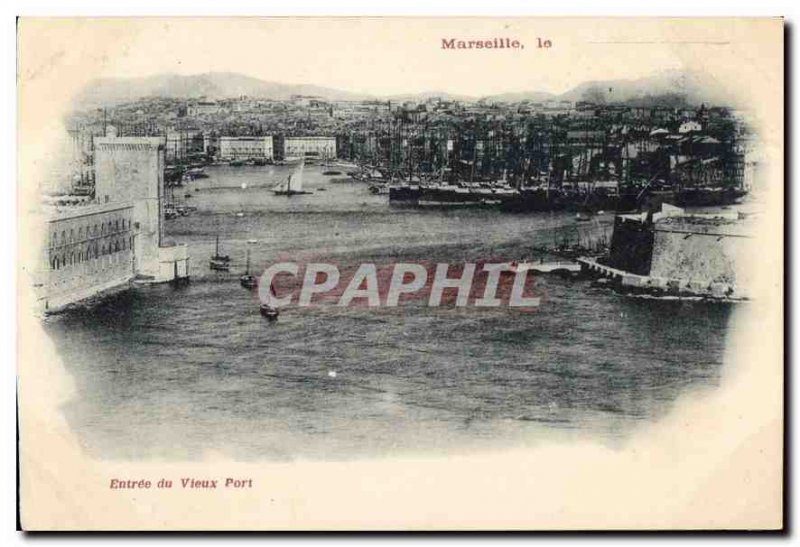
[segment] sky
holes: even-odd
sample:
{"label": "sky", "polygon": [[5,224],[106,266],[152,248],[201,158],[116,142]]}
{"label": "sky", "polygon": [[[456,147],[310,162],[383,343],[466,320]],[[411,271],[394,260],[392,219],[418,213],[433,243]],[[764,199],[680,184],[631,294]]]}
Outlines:
{"label": "sky", "polygon": [[[640,20],[635,24],[620,24],[619,20],[459,18],[455,19],[408,18],[402,19],[370,18],[254,18],[220,19],[197,18],[177,20],[151,18],[131,20],[116,19],[55,22],[69,37],[76,50],[66,52],[79,71],[90,72],[96,77],[137,77],[164,73],[193,74],[209,72],[235,72],[281,83],[317,85],[376,95],[434,91],[476,96],[521,91],[545,91],[560,94],[585,81],[609,79],[637,79],[665,70],[683,69],[694,61],[724,51],[733,29],[725,25],[665,25],[663,21]],[[469,40],[503,38],[520,40],[525,49],[444,50],[441,41],[450,38]],[[540,39],[552,43],[550,48],[537,48]]]}

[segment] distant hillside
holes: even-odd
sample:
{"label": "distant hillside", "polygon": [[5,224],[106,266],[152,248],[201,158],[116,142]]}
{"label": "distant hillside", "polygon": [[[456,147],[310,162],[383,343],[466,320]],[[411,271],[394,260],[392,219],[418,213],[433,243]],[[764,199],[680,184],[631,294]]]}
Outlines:
{"label": "distant hillside", "polygon": [[445,101],[452,101],[471,102],[477,100],[475,97],[450,93],[441,91],[433,91],[427,92],[401,94],[386,96],[372,97],[381,100],[388,100],[400,102],[411,101],[424,101],[433,98],[439,98]]}
{"label": "distant hillside", "polygon": [[238,97],[244,95],[267,99],[287,99],[294,95],[311,95],[324,97],[331,100],[357,100],[369,98],[365,95],[312,85],[295,85],[270,82],[237,73],[218,73],[218,72],[186,76],[170,74],[139,78],[121,79],[99,79],[89,84],[78,96],[75,101],[80,107],[107,106],[129,102],[148,97],[198,98],[205,97],[216,99]]}
{"label": "distant hillside", "polygon": [[670,106],[681,106],[685,105],[698,106],[703,103],[708,104],[730,104],[733,96],[726,90],[721,88],[711,79],[702,74],[678,71],[666,71],[653,76],[632,80],[615,80],[586,82],[561,95],[562,100],[578,101],[583,100],[603,104],[622,103],[645,106],[661,105]]}
{"label": "distant hillside", "polygon": [[[467,102],[477,100],[477,97],[440,92],[411,93],[380,97],[312,85],[275,83],[240,74],[215,72],[188,76],[169,74],[141,78],[96,80],[88,85],[75,100],[79,108],[110,106],[149,97],[196,98],[203,97],[217,99],[247,96],[268,99],[287,99],[294,95],[313,95],[329,100],[358,100],[375,99],[399,101],[416,101],[434,97]],[[586,82],[560,95],[539,91],[510,92],[483,97],[487,101],[519,102],[524,100],[538,102],[551,100],[588,101],[603,104],[622,103],[645,106],[657,105],[676,106],[707,104],[730,104],[731,95],[702,74],[668,71],[653,76],[632,80],[614,80]]]}
{"label": "distant hillside", "polygon": [[558,100],[560,97],[551,93],[536,91],[524,91],[520,92],[515,92],[499,94],[484,97],[485,100],[490,101],[495,101],[511,103],[524,101],[537,102],[541,102],[553,100]]}

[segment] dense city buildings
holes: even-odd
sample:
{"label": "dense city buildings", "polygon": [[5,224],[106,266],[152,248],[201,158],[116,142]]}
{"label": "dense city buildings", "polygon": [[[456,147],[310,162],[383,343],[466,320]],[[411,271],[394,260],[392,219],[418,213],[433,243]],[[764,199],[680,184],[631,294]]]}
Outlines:
{"label": "dense city buildings", "polygon": [[[709,187],[744,189],[748,181],[745,153],[751,139],[737,112],[720,105],[691,105],[675,97],[638,99],[628,104],[608,102],[602,92],[595,100],[524,100],[504,102],[489,100],[462,101],[440,96],[401,101],[379,100],[346,101],[299,95],[285,100],[242,97],[213,100],[197,99],[148,98],[102,111],[76,113],[73,124],[88,134],[96,133],[98,126],[113,123],[124,136],[166,136],[166,164],[179,167],[211,162],[269,161],[298,156],[322,160],[334,158],[355,162],[367,173],[370,180],[415,184],[503,184],[519,190],[542,188],[571,191],[601,188],[605,193],[675,190],[680,192]],[[84,155],[82,179],[91,179],[93,158]]]}
{"label": "dense city buildings", "polygon": [[190,104],[187,108],[187,115],[190,116],[211,115],[219,113],[221,109],[220,105],[216,102],[212,101],[200,101]]}

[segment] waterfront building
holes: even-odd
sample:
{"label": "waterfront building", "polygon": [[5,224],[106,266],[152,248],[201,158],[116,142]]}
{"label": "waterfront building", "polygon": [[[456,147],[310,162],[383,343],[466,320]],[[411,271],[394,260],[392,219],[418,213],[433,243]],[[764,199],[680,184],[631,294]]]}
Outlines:
{"label": "waterfront building", "polygon": [[218,159],[229,160],[273,159],[273,141],[272,136],[249,137],[219,137],[218,142]]}
{"label": "waterfront building", "polygon": [[332,159],[337,157],[336,141],[336,137],[312,136],[305,137],[286,137],[284,140],[284,157],[302,157],[320,159]]}
{"label": "waterfront building", "polygon": [[56,210],[46,221],[48,240],[37,282],[40,289],[41,309],[52,310],[127,283],[135,276],[133,256],[134,238],[133,205],[129,201],[104,204],[93,204]]}

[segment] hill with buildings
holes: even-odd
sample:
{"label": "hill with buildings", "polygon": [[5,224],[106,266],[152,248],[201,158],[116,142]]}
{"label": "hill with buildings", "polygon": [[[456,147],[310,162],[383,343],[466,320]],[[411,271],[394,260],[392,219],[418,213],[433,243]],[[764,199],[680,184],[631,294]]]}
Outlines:
{"label": "hill with buildings", "polygon": [[297,95],[312,96],[331,101],[363,100],[423,101],[433,97],[464,102],[473,102],[478,100],[506,102],[585,101],[601,104],[625,103],[640,106],[662,105],[679,107],[706,104],[730,104],[731,96],[702,74],[677,71],[667,71],[647,77],[629,80],[610,80],[585,82],[562,94],[556,94],[540,91],[519,91],[480,97],[441,92],[406,93],[388,96],[377,96],[306,84],[285,84],[267,81],[241,74],[217,72],[193,75],[166,74],[137,78],[95,80],[80,93],[75,102],[79,108],[110,106],[137,101],[143,98],[164,97],[183,99],[221,99],[245,96],[260,99],[285,100]]}

